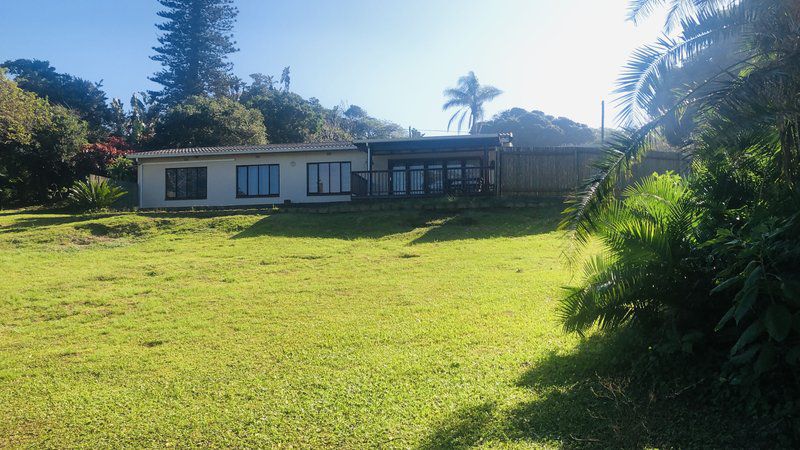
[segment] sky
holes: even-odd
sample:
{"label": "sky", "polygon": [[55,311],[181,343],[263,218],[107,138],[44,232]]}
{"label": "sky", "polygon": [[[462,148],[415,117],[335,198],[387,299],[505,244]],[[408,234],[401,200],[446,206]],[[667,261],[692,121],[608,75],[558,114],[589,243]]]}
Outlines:
{"label": "sky", "polygon": [[[430,135],[444,134],[450,113],[442,111],[443,90],[456,84],[458,78],[472,69],[482,83],[496,86],[505,92],[486,106],[486,117],[508,108],[537,109],[596,127],[600,125],[600,101],[606,100],[607,126],[615,126],[614,85],[632,50],[658,37],[663,20],[657,15],[638,26],[626,21],[627,0],[406,0],[393,2],[376,0],[234,0],[240,12],[234,33],[240,51],[231,55],[235,74],[246,80],[255,72],[279,76],[283,67],[291,66],[292,90],[305,97],[316,97],[328,108],[342,103],[360,105],[371,115],[416,128]],[[59,71],[102,83],[107,95],[127,101],[133,92],[159,88],[147,78],[160,68],[150,57],[157,42],[160,4],[155,0],[0,0],[0,61],[21,58],[48,60]]]}

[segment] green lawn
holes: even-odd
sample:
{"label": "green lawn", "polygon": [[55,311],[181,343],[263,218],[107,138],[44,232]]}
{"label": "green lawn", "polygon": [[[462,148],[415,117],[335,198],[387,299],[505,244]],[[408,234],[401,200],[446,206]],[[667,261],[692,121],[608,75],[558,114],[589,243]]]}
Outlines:
{"label": "green lawn", "polygon": [[375,447],[420,448],[693,445],[709,443],[703,414],[668,415],[669,407],[652,408],[624,397],[624,380],[602,378],[610,350],[592,340],[562,333],[555,313],[562,286],[571,280],[561,260],[562,233],[555,231],[556,209],[499,209],[452,213],[415,211],[325,214],[248,211],[82,215],[0,211],[0,447]]}

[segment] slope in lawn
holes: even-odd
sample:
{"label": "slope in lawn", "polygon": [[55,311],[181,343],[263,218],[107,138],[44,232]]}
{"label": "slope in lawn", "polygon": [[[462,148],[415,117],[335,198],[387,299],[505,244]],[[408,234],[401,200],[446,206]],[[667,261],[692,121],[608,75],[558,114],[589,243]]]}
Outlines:
{"label": "slope in lawn", "polygon": [[[618,443],[620,438],[672,446],[692,442],[651,425],[642,429],[640,418],[593,395],[596,365],[604,356],[591,347],[575,358],[578,338],[563,334],[554,313],[561,286],[571,279],[560,260],[561,234],[555,231],[557,211],[501,209],[454,213],[408,212],[329,214],[242,212],[72,215],[16,212],[0,214],[0,446],[199,446],[460,447],[501,444],[525,446]],[[605,414],[606,422],[586,416],[595,408]]]}

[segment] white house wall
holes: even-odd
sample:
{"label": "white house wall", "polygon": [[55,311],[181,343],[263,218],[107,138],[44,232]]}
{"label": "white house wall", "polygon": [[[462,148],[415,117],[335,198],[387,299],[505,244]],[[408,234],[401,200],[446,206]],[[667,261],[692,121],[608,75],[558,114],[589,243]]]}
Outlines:
{"label": "white house wall", "polygon": [[[365,153],[357,151],[303,152],[248,155],[231,155],[212,157],[153,158],[141,159],[139,167],[140,208],[173,208],[215,206],[243,206],[273,204],[280,204],[289,199],[293,203],[309,203],[350,201],[350,195],[307,195],[307,163],[323,162],[351,162],[351,171],[367,170],[367,158]],[[280,175],[280,195],[276,197],[246,198],[236,198],[236,165],[278,164]],[[166,200],[166,183],[165,168],[207,167],[207,198],[188,200]]]}

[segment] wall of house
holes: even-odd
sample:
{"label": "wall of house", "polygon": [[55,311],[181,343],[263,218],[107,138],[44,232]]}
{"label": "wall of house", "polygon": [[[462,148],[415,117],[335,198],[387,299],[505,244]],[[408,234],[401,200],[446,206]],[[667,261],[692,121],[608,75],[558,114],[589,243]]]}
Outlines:
{"label": "wall of house", "polygon": [[[350,162],[352,171],[367,170],[367,159],[365,153],[358,151],[333,151],[329,152],[301,152],[247,155],[201,156],[176,158],[140,159],[139,171],[140,208],[164,208],[218,206],[244,206],[281,204],[288,200],[294,203],[340,202],[350,201],[350,195],[308,195],[307,163],[324,162]],[[236,165],[278,164],[280,175],[280,195],[276,197],[236,198]],[[192,200],[166,200],[166,180],[165,169],[181,167],[207,167],[207,198]]]}
{"label": "wall of house", "polygon": [[[389,170],[389,160],[429,160],[433,159],[438,160],[463,159],[468,158],[483,158],[483,153],[482,149],[477,151],[439,152],[413,153],[400,153],[388,155],[373,155],[373,170]],[[489,163],[495,161],[497,152],[493,148],[488,151]]]}

